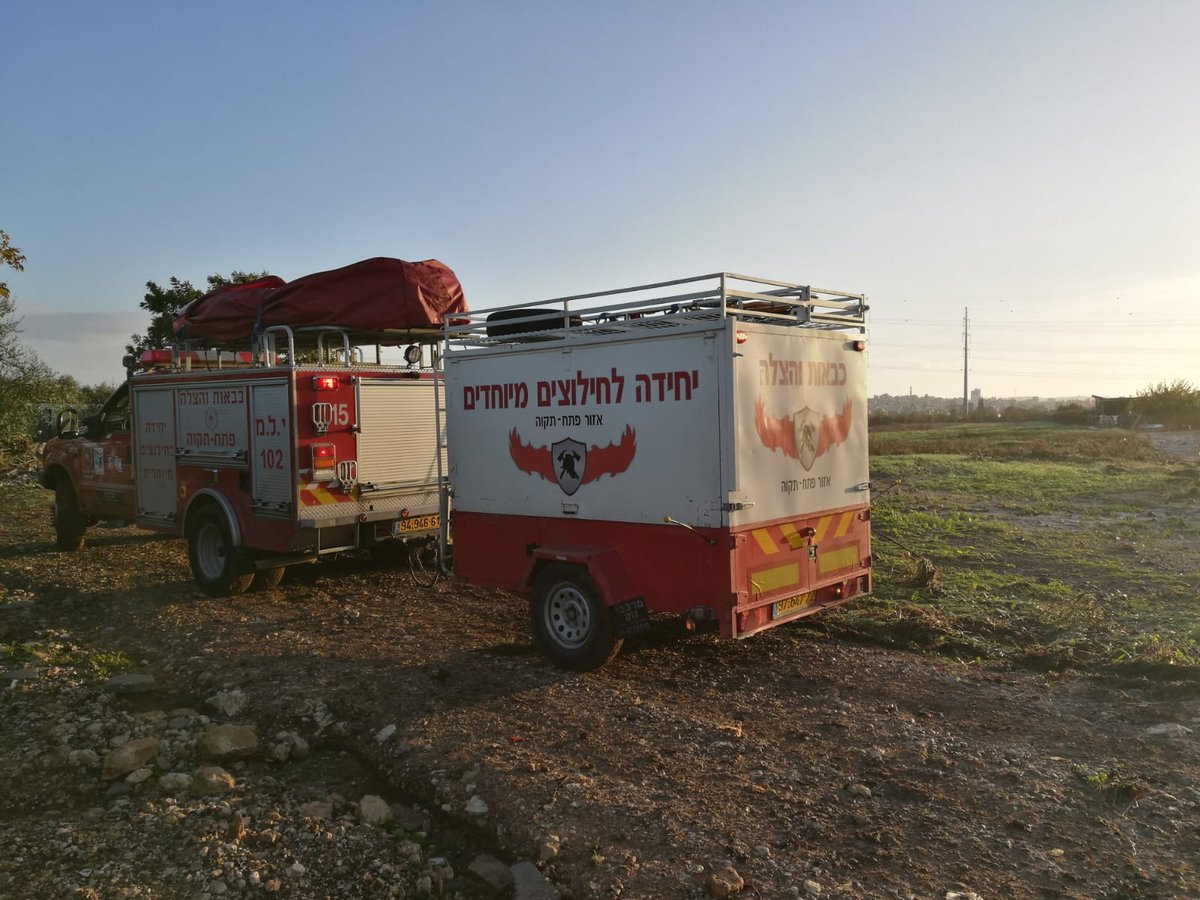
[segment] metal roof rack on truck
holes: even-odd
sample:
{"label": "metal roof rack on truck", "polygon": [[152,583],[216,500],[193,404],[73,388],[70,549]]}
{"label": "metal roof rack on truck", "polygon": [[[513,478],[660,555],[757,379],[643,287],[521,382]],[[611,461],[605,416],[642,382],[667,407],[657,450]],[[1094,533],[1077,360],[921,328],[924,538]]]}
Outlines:
{"label": "metal roof rack on truck", "polygon": [[[608,336],[626,331],[680,327],[694,321],[733,317],[785,326],[865,332],[867,305],[865,295],[725,272],[721,272],[629,287],[560,297],[531,306],[520,304],[446,316],[443,331],[448,344],[494,344]],[[664,289],[694,286],[691,290],[663,293]]]}
{"label": "metal roof rack on truck", "polygon": [[[302,326],[275,325],[265,328],[254,344],[254,357],[258,365],[271,367],[338,366],[370,366],[386,368],[412,368],[420,364],[422,357],[421,348],[424,344],[434,348],[441,339],[441,330],[436,328],[391,329],[376,331],[353,330],[335,326]],[[403,361],[389,362],[384,360],[383,348],[407,345]],[[369,358],[368,350],[372,351],[374,359]]]}

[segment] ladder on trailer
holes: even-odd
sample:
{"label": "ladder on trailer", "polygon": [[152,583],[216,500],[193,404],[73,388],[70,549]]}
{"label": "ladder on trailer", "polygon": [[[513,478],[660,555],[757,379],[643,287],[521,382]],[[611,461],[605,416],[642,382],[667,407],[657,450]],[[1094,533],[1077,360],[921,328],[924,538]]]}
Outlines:
{"label": "ladder on trailer", "polygon": [[[449,482],[446,428],[446,411],[447,403],[445,381],[445,352],[434,353],[433,367],[437,468],[439,504],[439,525],[436,563],[443,574],[448,576],[452,574],[452,561],[450,549],[450,513],[451,487]],[[448,337],[449,322],[448,318],[444,327]]]}

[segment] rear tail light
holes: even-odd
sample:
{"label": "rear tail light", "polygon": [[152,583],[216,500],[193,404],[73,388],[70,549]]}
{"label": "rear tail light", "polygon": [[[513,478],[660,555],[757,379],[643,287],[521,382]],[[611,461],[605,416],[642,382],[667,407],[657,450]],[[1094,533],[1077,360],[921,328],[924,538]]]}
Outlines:
{"label": "rear tail light", "polygon": [[329,481],[333,480],[337,463],[335,446],[331,443],[320,443],[311,445],[313,477],[315,481]]}
{"label": "rear tail light", "polygon": [[338,389],[340,384],[339,378],[335,376],[313,376],[312,385],[314,391],[334,391]]}

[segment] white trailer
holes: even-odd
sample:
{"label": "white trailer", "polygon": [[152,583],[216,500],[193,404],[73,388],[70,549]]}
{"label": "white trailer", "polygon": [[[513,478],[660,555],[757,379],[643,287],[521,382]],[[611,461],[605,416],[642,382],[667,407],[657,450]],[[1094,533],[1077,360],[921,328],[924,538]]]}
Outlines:
{"label": "white trailer", "polygon": [[447,319],[442,359],[452,530],[444,523],[440,541],[458,577],[530,596],[532,625],[542,647],[560,665],[581,670],[598,666],[615,654],[624,636],[648,627],[648,611],[681,613],[689,624],[715,620],[724,636],[742,637],[869,592],[871,565],[865,350],[865,297],[857,294],[722,273],[560,299],[535,307],[505,307]]}

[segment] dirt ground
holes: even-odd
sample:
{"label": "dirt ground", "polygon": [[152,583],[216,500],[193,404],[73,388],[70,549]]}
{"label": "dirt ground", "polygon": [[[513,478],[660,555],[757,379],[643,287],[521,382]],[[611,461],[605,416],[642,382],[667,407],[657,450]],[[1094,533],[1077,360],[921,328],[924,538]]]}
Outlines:
{"label": "dirt ground", "polygon": [[[0,639],[10,650],[0,661],[0,822],[0,896],[207,896],[266,893],[294,896],[630,897],[787,896],[1070,898],[1200,896],[1200,695],[1194,682],[1108,681],[1077,675],[1044,675],[848,643],[830,636],[818,616],[741,642],[686,633],[666,618],[601,671],[579,676],[555,669],[534,649],[522,600],[445,581],[420,588],[404,569],[346,559],[290,571],[280,588],[231,599],[205,599],[190,581],[183,543],[131,529],[93,532],[80,553],[56,553],[44,510],[50,496],[29,486],[0,492]],[[261,738],[255,754],[228,766],[235,786],[224,797],[183,800],[172,795],[171,766],[193,765],[194,729],[224,722],[250,724]],[[56,643],[65,655],[123,653],[130,673],[154,676],[147,693],[118,693],[51,655],[32,664],[14,649]],[[142,733],[170,749],[126,778],[105,778],[97,759]],[[480,859],[537,866],[543,880],[478,875]],[[382,827],[368,825],[364,795],[381,796],[394,813]],[[232,714],[221,713],[221,695],[240,697]]]}
{"label": "dirt ground", "polygon": [[1159,449],[1193,462],[1200,460],[1200,431],[1178,431],[1174,432],[1160,431],[1145,431],[1145,435],[1152,445]]}

